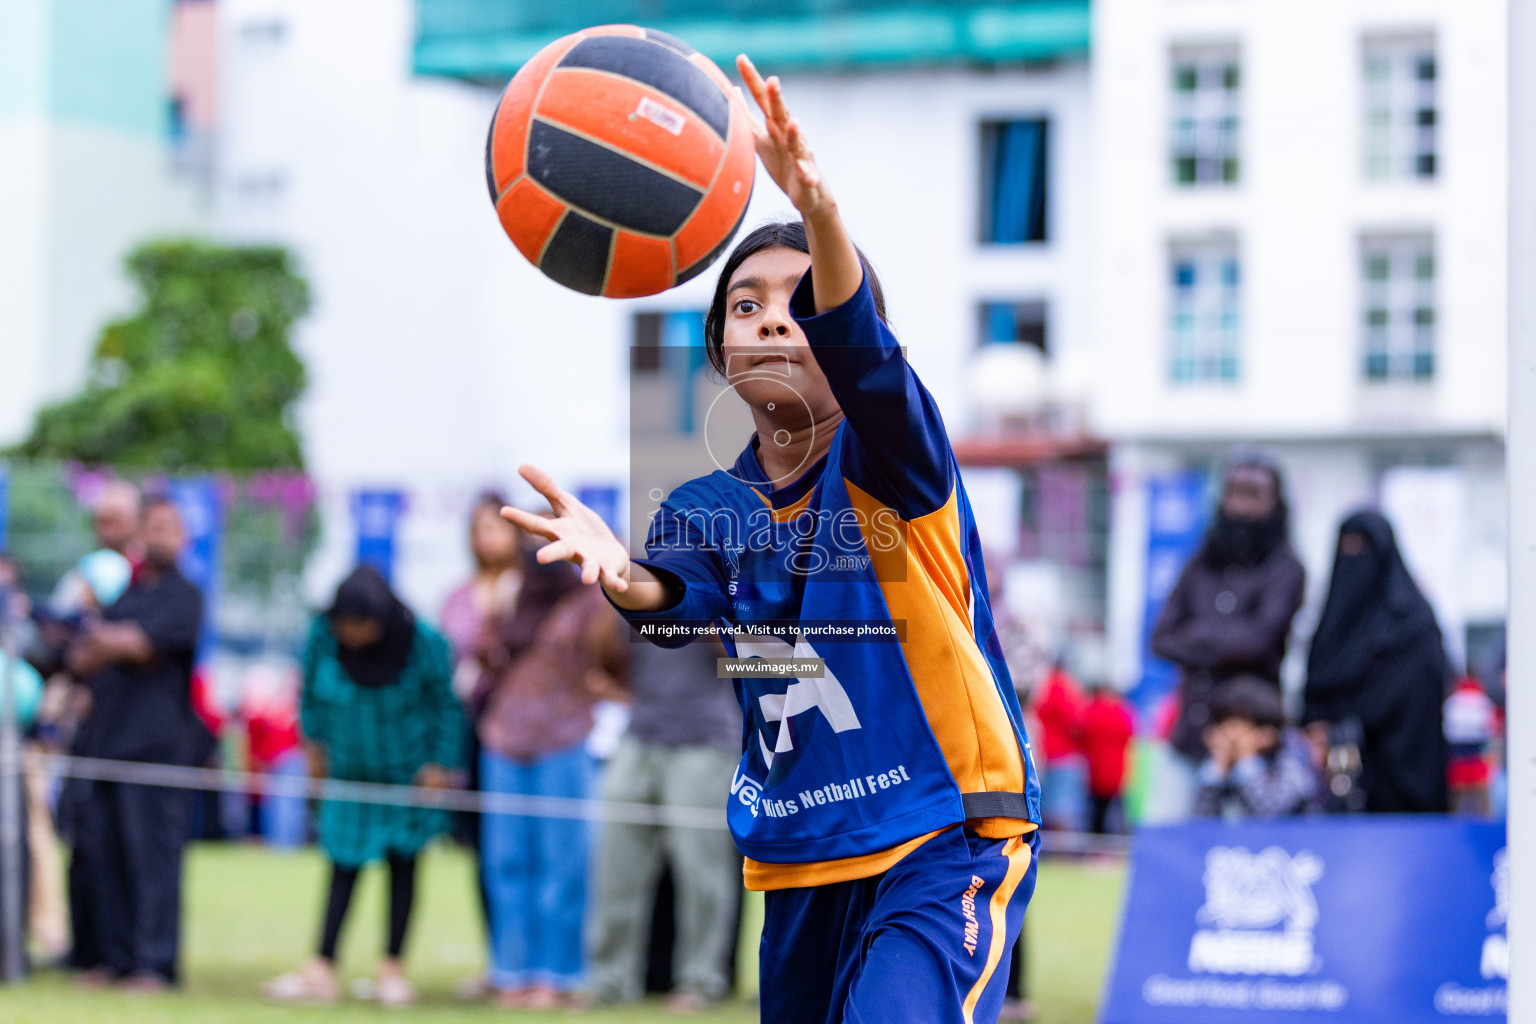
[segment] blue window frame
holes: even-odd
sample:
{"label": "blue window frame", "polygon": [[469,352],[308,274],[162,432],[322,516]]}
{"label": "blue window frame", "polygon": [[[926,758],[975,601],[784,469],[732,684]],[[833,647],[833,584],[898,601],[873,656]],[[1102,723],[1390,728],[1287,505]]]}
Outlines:
{"label": "blue window frame", "polygon": [[1039,300],[1023,301],[985,301],[979,305],[979,329],[978,340],[981,345],[1008,344],[1030,344],[1048,356],[1047,331],[1047,303]]}
{"label": "blue window frame", "polygon": [[981,126],[980,241],[985,244],[1008,245],[1048,241],[1049,124],[1043,119],[982,122]]}

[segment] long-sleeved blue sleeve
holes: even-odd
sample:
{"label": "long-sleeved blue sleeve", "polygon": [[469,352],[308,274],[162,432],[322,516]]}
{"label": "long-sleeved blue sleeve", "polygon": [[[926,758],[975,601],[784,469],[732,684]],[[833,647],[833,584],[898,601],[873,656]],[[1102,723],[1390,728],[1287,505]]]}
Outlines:
{"label": "long-sleeved blue sleeve", "polygon": [[613,606],[640,634],[659,646],[673,648],[685,646],[696,636],[685,629],[666,635],[645,626],[659,624],[701,629],[709,623],[728,618],[731,612],[731,603],[727,594],[728,577],[714,539],[709,536],[706,513],[668,499],[653,519],[647,540],[647,558],[632,561],[649,569],[680,592],[675,604],[655,611],[636,611]]}
{"label": "long-sleeved blue sleeve", "polygon": [[791,299],[791,312],[804,332],[842,410],[851,439],[843,457],[844,473],[851,481],[910,521],[944,506],[954,486],[953,458],[946,430],[935,402],[909,365],[895,337],[878,315],[867,277],[853,297],[837,308],[816,314],[810,272],[806,273]]}

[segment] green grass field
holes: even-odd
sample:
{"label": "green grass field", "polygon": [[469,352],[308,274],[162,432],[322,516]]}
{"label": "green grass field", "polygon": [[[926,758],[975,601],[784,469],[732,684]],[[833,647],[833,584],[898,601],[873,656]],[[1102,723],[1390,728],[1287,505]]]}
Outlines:
{"label": "green grass field", "polygon": [[[343,1024],[377,1020],[383,1010],[352,998],[332,1008],[265,1006],[256,995],[260,981],[298,965],[312,949],[325,879],[324,862],[313,852],[277,853],[255,846],[205,845],[189,851],[184,942],[185,990],[170,996],[130,996],[110,991],[81,993],[62,975],[43,972],[13,991],[0,991],[0,1021],[10,1024],[268,1024],[309,1021]],[[1042,866],[1028,922],[1031,988],[1042,1024],[1091,1024],[1118,913],[1122,870],[1046,861]],[[389,1012],[390,1020],[459,1024],[499,1016],[490,1007],[457,1001],[454,986],[481,971],[483,960],[469,862],[461,851],[445,846],[434,849],[424,861],[407,967],[423,998],[419,1008]],[[370,976],[382,938],[384,891],[377,870],[365,874],[343,937],[341,970],[346,979]],[[585,1013],[519,1014],[522,1019],[640,1022],[665,1018],[659,1003]],[[744,1024],[757,1020],[755,1002],[745,997],[693,1018],[705,1024]],[[755,952],[760,903],[748,904],[742,975],[749,988],[755,988]]]}

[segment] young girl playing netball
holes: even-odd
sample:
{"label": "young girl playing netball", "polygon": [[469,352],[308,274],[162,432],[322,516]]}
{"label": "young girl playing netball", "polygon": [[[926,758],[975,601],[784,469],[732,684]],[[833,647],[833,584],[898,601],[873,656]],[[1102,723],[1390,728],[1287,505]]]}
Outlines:
{"label": "young girl playing netball", "polygon": [[678,646],[705,623],[721,630],[733,659],[776,654],[809,661],[774,678],[767,661],[734,682],[744,713],[744,750],[729,796],[728,821],[746,860],[746,886],[767,892],[760,972],[764,1022],[963,1024],[997,1020],[1007,978],[1007,958],[1034,886],[1038,787],[1013,690],[994,631],[976,528],[940,414],[887,327],[878,279],[853,243],[776,78],[764,81],[744,56],[737,64],[767,123],[755,129],[758,156],[804,219],[802,224],[770,224],[747,235],[725,263],[705,324],[710,360],[751,408],[757,432],[732,468],[690,481],[671,492],[652,522],[645,561],[632,558],[599,517],[531,465],[520,470],[557,513],[552,520],[509,508],[506,517],[550,541],[537,558],[574,561],[641,633]]}

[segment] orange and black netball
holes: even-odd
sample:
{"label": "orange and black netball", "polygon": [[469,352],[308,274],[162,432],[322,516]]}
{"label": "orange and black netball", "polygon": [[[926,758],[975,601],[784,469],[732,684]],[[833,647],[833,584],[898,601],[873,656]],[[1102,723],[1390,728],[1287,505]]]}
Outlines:
{"label": "orange and black netball", "polygon": [[721,254],[743,219],[756,173],[752,129],[741,104],[731,101],[732,84],[712,61],[673,36],[635,26],[613,25],[586,29],[554,41],[533,57],[509,83],[498,104],[486,145],[487,182],[502,226],[522,254],[550,278],[579,292],[612,297],[635,297],[659,293],[697,275]]}

